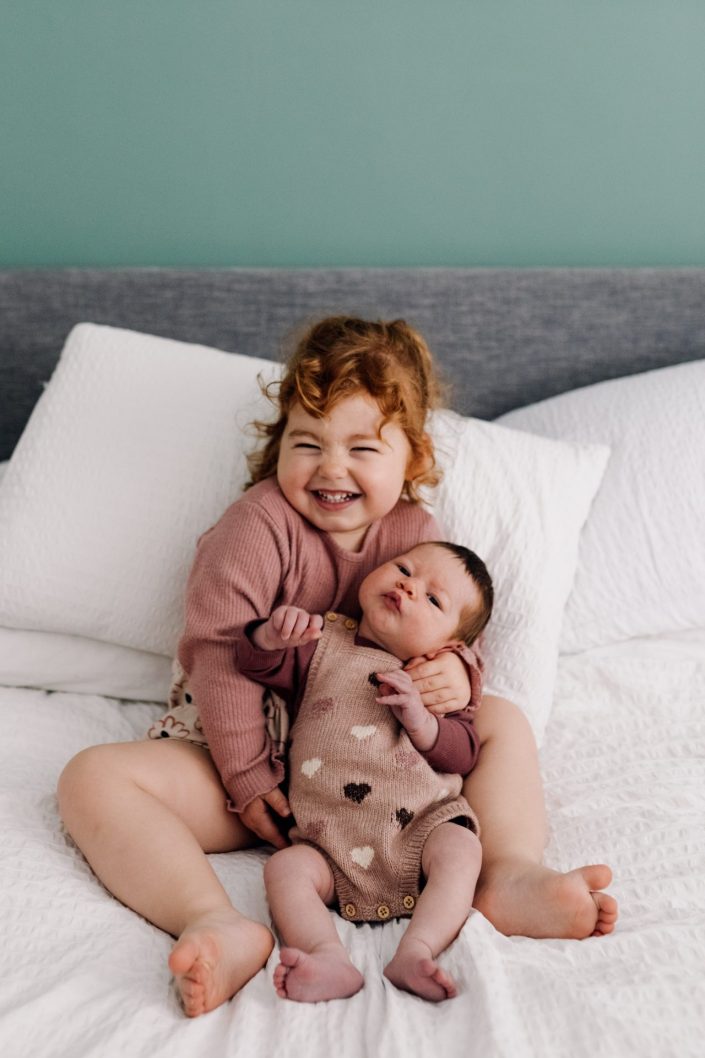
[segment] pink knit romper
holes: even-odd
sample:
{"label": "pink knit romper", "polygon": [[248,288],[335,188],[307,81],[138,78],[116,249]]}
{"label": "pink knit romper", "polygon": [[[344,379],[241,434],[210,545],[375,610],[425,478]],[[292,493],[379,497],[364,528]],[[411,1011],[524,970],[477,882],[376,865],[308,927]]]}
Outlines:
{"label": "pink knit romper", "polygon": [[436,773],[414,746],[388,707],[377,704],[374,674],[402,667],[400,661],[380,648],[355,644],[355,620],[329,612],[308,673],[306,690],[291,732],[289,798],[296,825],[290,834],[292,841],[311,844],[325,855],[332,869],[341,916],[352,921],[378,921],[411,915],[420,891],[422,850],[431,831],[440,824],[454,819],[479,834],[479,825],[466,800],[460,794],[463,779],[457,774]]}

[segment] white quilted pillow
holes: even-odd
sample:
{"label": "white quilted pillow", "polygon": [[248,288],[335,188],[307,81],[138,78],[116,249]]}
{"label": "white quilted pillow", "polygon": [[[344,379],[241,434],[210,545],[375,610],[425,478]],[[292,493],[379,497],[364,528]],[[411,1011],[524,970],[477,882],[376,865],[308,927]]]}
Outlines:
{"label": "white quilted pillow", "polygon": [[611,446],[612,458],[582,535],[575,584],[567,604],[561,648],[566,654],[630,638],[705,626],[705,361],[701,360],[586,387],[510,413],[497,420],[507,425],[551,437],[587,442],[601,441]]}
{"label": "white quilted pillow", "polygon": [[553,441],[475,419],[466,419],[445,410],[434,417],[432,431],[444,479],[434,503],[428,501],[450,540],[468,546],[485,560],[495,585],[495,612],[482,639],[486,666],[486,689],[515,701],[527,714],[539,741],[551,710],[563,610],[572,584],[577,560],[579,536],[609,458],[608,447]]}
{"label": "white quilted pillow", "polygon": [[256,376],[274,377],[279,368],[272,362],[108,327],[80,323],[69,335],[58,365],[13,454],[0,488],[0,626],[83,636],[171,657],[180,634],[185,583],[197,540],[240,492],[246,476],[243,427],[257,415],[268,414],[269,405],[260,395]]}

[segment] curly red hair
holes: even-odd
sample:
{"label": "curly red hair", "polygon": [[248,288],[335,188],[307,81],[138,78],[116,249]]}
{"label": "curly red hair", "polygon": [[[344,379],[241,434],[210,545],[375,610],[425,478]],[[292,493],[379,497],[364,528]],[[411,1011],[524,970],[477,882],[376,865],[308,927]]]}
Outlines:
{"label": "curly red hair", "polygon": [[248,458],[251,479],[246,488],[276,474],[281,441],[291,408],[298,403],[312,417],[323,418],[342,399],[362,392],[368,394],[378,403],[384,423],[394,422],[404,430],[411,448],[409,475],[402,493],[412,502],[419,502],[419,486],[439,484],[440,471],[436,468],[432,442],[426,431],[427,414],[441,403],[442,388],[430,350],[420,334],[402,319],[390,321],[372,321],[346,316],[330,316],[314,324],[301,336],[288,360],[283,378],[264,387],[264,391],[280,411],[275,422],[254,424],[265,444]]}

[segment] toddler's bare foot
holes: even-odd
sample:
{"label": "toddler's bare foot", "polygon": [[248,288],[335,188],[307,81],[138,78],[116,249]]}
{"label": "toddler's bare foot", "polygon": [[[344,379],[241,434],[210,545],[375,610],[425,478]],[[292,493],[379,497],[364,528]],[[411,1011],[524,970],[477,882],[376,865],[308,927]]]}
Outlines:
{"label": "toddler's bare foot", "polygon": [[280,950],[280,963],[274,972],[274,986],[279,996],[302,1002],[313,1002],[350,997],[362,988],[364,981],[363,977],[350,961],[344,949],[338,945],[331,945],[308,954],[296,948],[285,947]]}
{"label": "toddler's bare foot", "polygon": [[420,940],[407,941],[403,939],[394,957],[384,970],[384,974],[396,987],[413,993],[425,999],[437,1002],[457,996],[457,988],[451,976],[438,965],[429,946]]}
{"label": "toddler's bare foot", "polygon": [[612,872],[606,864],[585,866],[563,874],[540,865],[521,863],[497,863],[483,873],[476,889],[474,904],[502,934],[539,938],[583,939],[590,936],[608,934],[614,929],[618,914],[617,902],[611,895],[601,891],[611,882]]}
{"label": "toddler's bare foot", "polygon": [[169,957],[169,967],[174,976],[186,1014],[191,1018],[207,1012],[228,1000],[265,965],[274,945],[272,934],[265,926],[246,918],[232,908],[204,915],[188,926],[178,939]]}

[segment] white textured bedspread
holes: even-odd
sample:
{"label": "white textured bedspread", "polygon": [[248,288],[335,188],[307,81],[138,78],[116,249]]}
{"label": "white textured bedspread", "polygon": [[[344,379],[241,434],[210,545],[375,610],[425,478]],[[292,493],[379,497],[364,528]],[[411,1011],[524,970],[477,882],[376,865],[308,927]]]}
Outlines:
{"label": "white textured bedspread", "polygon": [[[562,660],[554,710],[541,755],[552,831],[546,862],[560,870],[603,860],[613,865],[621,918],[613,936],[574,942],[505,938],[476,912],[442,960],[459,980],[460,997],[436,1006],[395,990],[380,974],[405,927],[403,923],[357,927],[337,919],[339,931],[366,980],[365,989],[351,1000],[308,1006],[277,999],[270,982],[276,958],[231,1003],[193,1022],[182,1016],[165,964],[172,940],[109,897],[59,826],[54,789],[64,763],[84,745],[140,736],[157,709],[95,697],[0,688],[2,763],[0,767],[2,962],[0,974],[0,1054],[5,1058],[257,1056],[329,1058],[441,1055],[445,1058],[551,1056],[579,1058],[705,1054],[705,632],[692,632],[598,650]],[[241,910],[268,922],[261,879],[264,851],[214,857],[216,868]]]}

